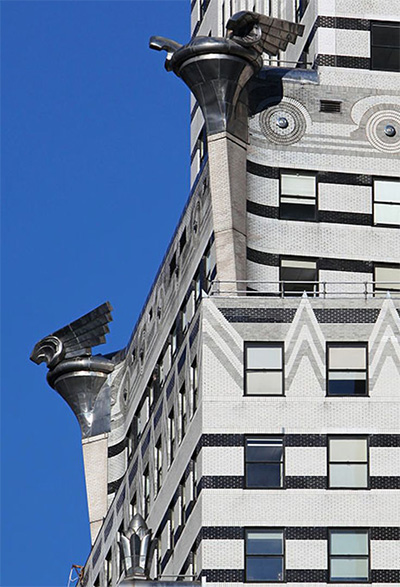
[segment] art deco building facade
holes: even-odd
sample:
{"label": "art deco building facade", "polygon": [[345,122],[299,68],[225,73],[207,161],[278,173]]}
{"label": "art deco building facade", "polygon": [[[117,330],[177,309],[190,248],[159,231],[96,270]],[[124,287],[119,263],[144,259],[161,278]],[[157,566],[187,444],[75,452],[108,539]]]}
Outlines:
{"label": "art deco building facade", "polygon": [[[79,580],[82,586],[132,585],[141,579],[126,576],[120,544],[135,531],[128,526],[136,513],[144,518],[152,537],[143,577],[165,581],[194,580],[220,585],[301,583],[310,587],[324,583],[389,585],[400,584],[400,105],[400,5],[386,0],[241,0],[196,0],[192,2],[192,43],[184,47],[164,39],[152,39],[153,48],[168,49],[166,67],[180,76],[192,89],[192,185],[188,202],[127,347],[110,357],[91,356],[91,347],[102,342],[111,309],[106,305],[38,343],[32,358],[49,363],[49,382],[71,404],[81,424],[93,547]],[[277,55],[255,54],[252,35],[262,31],[264,44],[279,35]],[[289,22],[232,18],[228,40],[223,25],[241,9]]]}

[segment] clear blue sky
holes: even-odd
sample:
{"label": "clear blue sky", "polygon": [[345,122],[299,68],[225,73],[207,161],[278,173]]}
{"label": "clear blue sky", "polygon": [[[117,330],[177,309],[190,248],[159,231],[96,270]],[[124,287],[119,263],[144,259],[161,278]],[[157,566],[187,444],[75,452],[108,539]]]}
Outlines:
{"label": "clear blue sky", "polygon": [[148,37],[156,33],[183,42],[189,39],[190,0],[134,1],[1,1],[2,22],[2,398],[2,565],[1,586],[66,586],[71,564],[84,564],[90,545],[79,427],[70,409],[45,381],[46,368],[29,362],[30,351],[38,340],[109,299],[115,310],[107,345],[98,348],[102,353],[125,347],[189,193],[189,94],[183,83],[163,69],[164,55],[148,50]]}

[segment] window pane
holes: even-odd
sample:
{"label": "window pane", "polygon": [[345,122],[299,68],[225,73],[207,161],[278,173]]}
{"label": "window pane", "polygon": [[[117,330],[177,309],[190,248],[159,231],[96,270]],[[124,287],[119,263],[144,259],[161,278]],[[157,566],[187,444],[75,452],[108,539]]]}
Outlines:
{"label": "window pane", "polygon": [[283,554],[283,533],[280,531],[248,531],[247,534],[246,553],[254,555],[259,554]]}
{"label": "window pane", "polygon": [[331,559],[331,567],[330,580],[339,580],[343,581],[350,580],[354,582],[360,580],[368,580],[368,559],[355,559],[348,558],[344,559]]}
{"label": "window pane", "polygon": [[352,438],[339,438],[335,439],[330,439],[329,443],[330,455],[330,461],[337,461],[352,462],[356,461],[365,462],[367,459],[367,440],[358,438],[350,439]]}
{"label": "window pane", "polygon": [[315,176],[306,176],[290,174],[282,174],[281,179],[281,193],[284,195],[304,195],[315,196]]}
{"label": "window pane", "polygon": [[[400,268],[382,267],[377,266],[375,269],[375,281],[378,282],[375,286],[376,289],[392,289],[400,290]],[[391,282],[398,282],[396,283],[389,283]]]}
{"label": "window pane", "polygon": [[351,379],[351,380],[340,379],[334,380],[329,379],[329,395],[348,395],[353,396],[366,395],[367,391],[365,378],[364,380]]}
{"label": "window pane", "polygon": [[246,394],[273,395],[275,394],[282,395],[282,371],[276,372],[269,371],[267,372],[247,372],[246,389]]}
{"label": "window pane", "polygon": [[316,269],[316,262],[314,261],[299,260],[291,259],[282,259],[281,263],[282,267],[306,269]]}
{"label": "window pane", "polygon": [[387,224],[393,225],[396,224],[400,224],[400,205],[394,204],[374,204],[374,223]]}
{"label": "window pane", "polygon": [[400,27],[390,23],[386,24],[378,24],[373,23],[371,31],[372,37],[372,41],[373,45],[388,46],[395,46],[400,47]]}
{"label": "window pane", "polygon": [[246,464],[246,484],[248,488],[277,488],[281,487],[282,482],[281,467],[281,463],[274,464],[256,463]]}
{"label": "window pane", "polygon": [[283,219],[310,220],[315,219],[315,213],[316,209],[315,204],[313,199],[308,202],[304,201],[300,204],[301,203],[281,203],[280,208],[280,217]]}
{"label": "window pane", "polygon": [[338,531],[331,531],[330,553],[333,555],[368,555],[368,533],[363,531],[357,532]]}
{"label": "window pane", "polygon": [[248,556],[246,562],[246,580],[249,581],[283,581],[283,561],[282,557],[254,557]]}
{"label": "window pane", "polygon": [[400,71],[400,52],[399,48],[379,47],[373,47],[372,52],[372,69],[378,69],[384,71]]}
{"label": "window pane", "polygon": [[282,366],[282,347],[264,346],[248,346],[247,348],[247,367],[250,369],[280,369]]}
{"label": "window pane", "polygon": [[350,464],[332,464],[329,471],[330,477],[330,487],[355,487],[362,488],[368,486],[367,471],[367,465],[363,464],[358,465]]}
{"label": "window pane", "polygon": [[400,182],[390,181],[385,181],[377,180],[374,182],[375,192],[375,200],[382,202],[393,202],[400,203]]}
{"label": "window pane", "polygon": [[283,443],[282,439],[275,439],[256,438],[246,440],[246,458],[247,462],[272,461],[281,462],[283,458]]}
{"label": "window pane", "polygon": [[329,369],[366,369],[366,347],[351,347],[341,346],[339,347],[329,347]]}

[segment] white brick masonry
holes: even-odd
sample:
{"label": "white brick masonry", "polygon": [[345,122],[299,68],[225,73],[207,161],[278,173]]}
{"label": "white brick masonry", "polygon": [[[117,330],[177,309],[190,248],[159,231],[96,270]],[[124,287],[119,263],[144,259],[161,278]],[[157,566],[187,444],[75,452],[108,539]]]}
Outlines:
{"label": "white brick masonry", "polygon": [[318,206],[320,210],[330,210],[368,214],[372,214],[372,188],[368,186],[359,186],[339,184],[332,184],[318,183]]}
{"label": "white brick masonry", "polygon": [[244,450],[240,447],[203,447],[202,452],[202,459],[203,463],[202,470],[202,475],[213,475],[217,476],[222,475],[237,475],[242,476],[244,473]]}
{"label": "white brick masonry", "polygon": [[265,205],[278,207],[279,203],[279,181],[275,179],[271,179],[257,176],[247,172],[247,192],[251,201]]}
{"label": "white brick masonry", "polygon": [[202,554],[202,558],[203,568],[227,569],[244,568],[244,544],[242,540],[204,540],[202,544],[203,549]]}
{"label": "white brick masonry", "polygon": [[374,20],[381,20],[385,21],[390,20],[400,20],[400,5],[392,0],[351,0],[351,3],[347,0],[335,0],[336,6],[335,16],[341,16],[359,18],[361,14],[365,19]]}
{"label": "white brick masonry", "polygon": [[399,569],[400,565],[400,541],[392,541],[387,540],[383,541],[371,541],[371,567],[374,569]]}
{"label": "white brick masonry", "polygon": [[400,476],[400,447],[370,447],[370,476]]}
{"label": "white brick masonry", "polygon": [[327,452],[325,447],[287,447],[285,450],[285,473],[289,476],[326,476],[327,472]]}
{"label": "white brick masonry", "polygon": [[306,541],[298,540],[286,540],[285,547],[286,551],[285,562],[286,569],[327,569],[327,545],[325,540],[310,540]]}
{"label": "white brick masonry", "polygon": [[243,490],[227,489],[223,491],[211,489],[203,491],[203,526],[224,526],[228,525],[244,527],[261,526],[329,526],[344,527],[367,526],[397,526],[400,522],[400,512],[397,492],[389,490],[371,491],[297,490]]}

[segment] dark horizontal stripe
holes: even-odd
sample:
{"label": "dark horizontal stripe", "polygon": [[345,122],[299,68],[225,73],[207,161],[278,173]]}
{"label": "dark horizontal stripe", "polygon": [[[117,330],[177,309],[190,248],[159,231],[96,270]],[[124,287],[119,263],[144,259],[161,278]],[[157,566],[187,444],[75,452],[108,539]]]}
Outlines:
{"label": "dark horizontal stripe", "polygon": [[262,217],[275,218],[279,218],[279,208],[272,206],[268,206],[260,204],[247,200],[247,212]]}
{"label": "dark horizontal stripe", "polygon": [[270,266],[274,266],[279,267],[280,261],[279,255],[267,253],[255,250],[248,247],[247,250],[247,259],[250,261],[261,264]]}
{"label": "dark horizontal stripe", "polygon": [[351,30],[355,30],[370,31],[370,21],[365,19],[361,19],[344,17],[320,16],[317,19],[317,27]]}
{"label": "dark horizontal stripe", "polygon": [[285,489],[327,489],[327,478],[323,476],[286,476],[284,482]]}
{"label": "dark horizontal stripe", "polygon": [[[339,172],[314,170],[310,169],[309,172],[315,172],[318,183],[327,183],[351,185],[366,186],[372,186],[372,175],[345,173]],[[254,175],[257,175],[263,177],[275,179],[279,179],[280,175],[280,169],[276,167],[266,166],[251,161],[247,161],[247,170]]]}
{"label": "dark horizontal stripe", "polygon": [[400,476],[371,476],[370,483],[371,489],[400,489]]}
{"label": "dark horizontal stripe", "polygon": [[273,179],[279,179],[280,175],[279,168],[261,165],[257,163],[247,160],[247,171],[252,174],[258,176]]}
{"label": "dark horizontal stripe", "polygon": [[342,55],[318,54],[316,58],[316,64],[319,66],[325,66],[345,68],[364,69],[371,69],[370,62],[370,58]]}
{"label": "dark horizontal stripe", "polygon": [[328,540],[328,527],[306,527],[287,527],[285,530],[285,536],[287,540]]}
{"label": "dark horizontal stripe", "polygon": [[212,446],[210,447],[225,446],[229,447],[238,446],[244,446],[244,435],[240,434],[203,434],[201,440],[201,446],[203,447]]}
{"label": "dark horizontal stripe", "polygon": [[285,578],[287,582],[300,582],[298,583],[307,582],[311,582],[326,583],[328,580],[328,571],[323,569],[287,569],[285,573]]}
{"label": "dark horizontal stripe", "polygon": [[318,261],[318,270],[325,270],[340,271],[356,273],[360,272],[363,273],[373,273],[373,263],[369,261],[359,260],[344,259],[330,258],[320,258]]}
{"label": "dark horizontal stripe", "polygon": [[[201,577],[206,577],[207,582],[226,583],[241,583],[246,581],[244,569],[203,569],[201,573]],[[328,574],[327,570],[313,569],[300,570],[296,569],[287,569],[285,572],[285,581],[290,582],[314,582],[325,583],[328,579]]]}
{"label": "dark horizontal stripe", "polygon": [[372,308],[325,308],[323,309],[314,309],[314,313],[319,323],[371,323],[375,323],[381,310]]}
{"label": "dark horizontal stripe", "polygon": [[285,447],[327,447],[327,435],[323,434],[289,434],[284,435]]}
{"label": "dark horizontal stripe", "polygon": [[125,450],[125,449],[127,445],[127,440],[125,437],[123,440],[116,444],[108,447],[108,458],[116,456]]}
{"label": "dark horizontal stripe", "polygon": [[371,569],[371,581],[378,583],[400,583],[400,570],[380,569]]}
{"label": "dark horizontal stripe", "polygon": [[108,483],[107,490],[108,495],[109,495],[116,492],[119,488],[124,478],[124,476],[122,476],[122,477],[118,479]]}
{"label": "dark horizontal stripe", "polygon": [[370,437],[370,447],[400,447],[400,434],[372,434]]}
{"label": "dark horizontal stripe", "polygon": [[204,489],[244,489],[244,476],[204,476],[199,480],[198,487],[198,494]]}
{"label": "dark horizontal stripe", "polygon": [[236,583],[241,583],[245,581],[244,569],[203,569],[200,574],[201,578],[205,577],[207,582],[216,583],[229,583],[231,582]]}
{"label": "dark horizontal stripe", "polygon": [[400,540],[400,527],[373,527],[370,531],[371,540],[396,540],[396,541]]}
{"label": "dark horizontal stripe", "polygon": [[373,222],[373,218],[372,214],[353,213],[337,211],[324,211],[321,210],[317,212],[317,220],[320,222],[330,223],[345,224],[372,226]]}
{"label": "dark horizontal stripe", "polygon": [[296,312],[296,308],[220,308],[221,312],[228,322],[235,323],[291,323]]}

